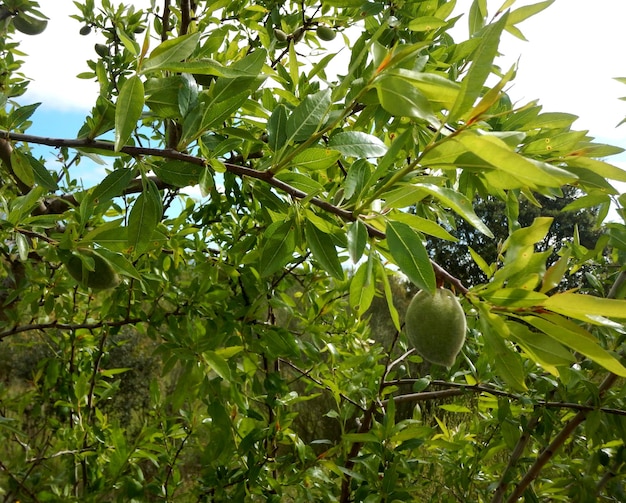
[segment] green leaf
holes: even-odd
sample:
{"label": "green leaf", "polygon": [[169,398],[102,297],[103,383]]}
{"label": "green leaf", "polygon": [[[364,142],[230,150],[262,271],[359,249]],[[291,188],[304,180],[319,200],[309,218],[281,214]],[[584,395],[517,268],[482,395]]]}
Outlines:
{"label": "green leaf", "polygon": [[35,180],[33,168],[26,154],[17,149],[13,149],[11,153],[11,165],[16,176],[21,181],[26,185],[30,187],[34,185]]}
{"label": "green leaf", "polygon": [[573,318],[589,322],[594,322],[596,317],[606,317],[611,318],[626,319],[626,300],[601,298],[589,295],[572,293],[564,292],[566,293],[558,293],[545,300],[541,305],[545,308],[551,311]]}
{"label": "green leaf", "polygon": [[116,272],[135,279],[141,281],[142,277],[133,265],[123,254],[114,252],[105,248],[100,247],[97,251],[102,256],[110,263]]}
{"label": "green leaf", "polygon": [[349,293],[350,307],[360,316],[369,309],[375,294],[375,278],[373,278],[371,265],[369,261],[361,264],[351,279]]}
{"label": "green leaf", "polygon": [[287,143],[287,109],[283,104],[279,104],[272,112],[267,124],[268,134],[268,143],[272,151],[277,152]]}
{"label": "green leaf", "polygon": [[[527,316],[522,318],[524,321],[565,346],[584,355],[613,373],[622,377],[626,377],[626,368],[612,355],[598,344],[598,342],[588,337],[582,335],[578,332],[569,330],[562,326],[552,323],[545,319],[533,316]],[[614,301],[622,303],[622,317],[626,317],[626,301]],[[561,294],[568,296],[578,294]]]}
{"label": "green leaf", "polygon": [[433,221],[410,213],[406,213],[401,211],[394,210],[387,215],[388,219],[404,223],[416,230],[423,233],[442,239],[455,242],[458,242],[458,239],[452,235],[442,227]]}
{"label": "green leaf", "polygon": [[470,8],[468,17],[469,29],[469,33],[471,37],[473,35],[480,30],[485,26],[485,22],[487,15],[487,0],[473,0],[472,4]]}
{"label": "green leaf", "polygon": [[268,227],[265,234],[266,239],[261,252],[259,271],[262,277],[266,277],[282,269],[293,257],[293,253],[295,249],[295,226],[293,220],[287,220],[283,222],[275,222]]}
{"label": "green leaf", "polygon": [[414,71],[402,68],[395,68],[385,74],[387,75],[397,77],[411,83],[429,102],[428,106],[438,110],[443,108],[450,109],[458,97],[460,88],[459,84],[438,74]]}
{"label": "green leaf", "polygon": [[509,248],[518,248],[536,244],[542,241],[546,237],[553,222],[553,217],[537,217],[529,227],[521,228],[514,231],[506,240],[502,247],[502,251],[505,251]]}
{"label": "green leaf", "polygon": [[502,32],[507,23],[508,13],[505,13],[498,21],[488,26],[483,35],[479,46],[474,55],[472,64],[467,74],[462,81],[459,95],[448,117],[448,122],[455,122],[461,118],[466,112],[472,108],[475,102],[482,92],[484,84],[491,73],[493,62],[498,52],[498,47]]}
{"label": "green leaf", "polygon": [[179,104],[179,95],[181,88],[185,85],[186,79],[180,75],[175,77],[155,78],[148,79],[145,84],[146,104],[152,111],[160,117],[173,119],[182,117],[181,110]]}
{"label": "green leaf", "polygon": [[137,125],[137,122],[141,116],[144,104],[144,86],[141,80],[138,76],[133,76],[124,82],[120,91],[115,110],[115,139],[114,148],[117,153],[126,143]]}
{"label": "green leaf", "polygon": [[556,367],[561,366],[568,366],[576,361],[574,356],[560,343],[553,339],[535,331],[531,331],[528,327],[517,322],[509,321],[506,326],[510,329],[510,338],[515,342],[520,345],[530,358],[554,375],[558,377],[559,373]]}
{"label": "green leaf", "polygon": [[283,172],[276,175],[276,178],[302,191],[311,196],[324,192],[324,186],[310,177],[297,172]]}
{"label": "green leaf", "polygon": [[405,275],[418,287],[434,294],[436,287],[436,280],[432,264],[419,234],[406,224],[389,220],[386,227],[387,239],[389,250],[396,264]]}
{"label": "green leaf", "polygon": [[328,148],[314,147],[305,150],[296,155],[291,161],[291,164],[310,170],[321,170],[326,169],[333,165],[341,158],[341,154],[339,151]]}
{"label": "green leaf", "polygon": [[41,162],[31,155],[29,154],[24,154],[26,158],[29,162],[31,166],[33,173],[34,181],[39,185],[43,187],[49,191],[54,191],[59,189],[58,185],[55,179]]}
{"label": "green leaf", "polygon": [[547,0],[535,4],[523,6],[515,10],[510,12],[507,22],[507,27],[516,25],[517,24],[542,11],[554,3],[554,0]]}
{"label": "green leaf", "polygon": [[213,351],[207,350],[202,353],[202,355],[208,365],[224,380],[229,381],[232,379],[231,375],[230,368],[227,361],[220,355]]}
{"label": "green leaf", "polygon": [[419,190],[423,190],[437,199],[449,207],[465,220],[486,236],[493,238],[493,234],[489,229],[480,219],[475,213],[470,200],[460,193],[455,190],[430,184],[421,184],[414,186]]}
{"label": "green leaf", "polygon": [[150,247],[150,242],[153,232],[161,218],[160,204],[157,204],[154,196],[159,197],[158,191],[152,182],[145,185],[144,190],[139,196],[132,207],[129,217],[128,226],[128,245],[135,255],[142,253],[145,249]]}
{"label": "green leaf", "polygon": [[447,25],[446,21],[435,17],[429,16],[422,16],[414,19],[409,22],[408,27],[409,30],[419,32],[431,31],[443,27]]}
{"label": "green leaf", "polygon": [[323,123],[325,118],[329,111],[331,106],[331,93],[330,89],[326,89],[313,94],[309,95],[304,98],[300,104],[296,107],[288,118],[286,125],[286,132],[288,140],[297,142],[307,140],[319,130]]}
{"label": "green leaf", "polygon": [[504,182],[511,179],[521,182],[519,186],[514,188],[528,187],[534,189],[541,187],[557,187],[575,182],[579,177],[563,169],[558,168],[526,158],[513,151],[501,140],[493,136],[482,136],[469,132],[463,132],[456,137],[456,141],[460,142],[469,152],[486,162],[487,166],[495,168],[498,172],[493,173],[493,177],[488,177],[489,173],[487,173],[488,180],[498,187],[508,188],[507,183],[497,182],[505,173],[509,178],[504,178]]}
{"label": "green leaf", "polygon": [[9,129],[19,129],[34,113],[41,103],[36,103],[20,107],[19,107],[12,111],[9,115],[7,122],[9,126]]}
{"label": "green leaf", "polygon": [[495,314],[489,312],[485,305],[480,305],[480,322],[485,342],[485,350],[489,356],[489,360],[494,365],[497,372],[514,390],[522,392],[528,390],[525,381],[525,373],[520,356],[513,349],[508,347],[503,338],[510,338],[510,332],[503,319]]}
{"label": "green leaf", "polygon": [[526,290],[521,288],[503,288],[484,295],[484,298],[495,305],[512,308],[529,307],[538,305],[547,299],[546,295],[538,292]]}
{"label": "green leaf", "polygon": [[129,186],[134,174],[134,170],[132,169],[119,168],[108,174],[93,190],[90,197],[96,204],[108,201],[113,198],[122,195],[124,190]]}
{"label": "green leaf", "polygon": [[168,65],[182,61],[190,56],[197,47],[200,40],[201,33],[197,32],[191,34],[180,36],[176,38],[168,40],[162,43],[153,50],[149,58],[144,60],[142,66],[142,72],[145,73],[161,69],[165,69]]}
{"label": "green leaf", "polygon": [[382,107],[391,114],[398,117],[411,117],[425,120],[436,125],[438,122],[434,114],[430,103],[418,89],[406,80],[391,75],[383,74],[376,79],[374,84]]}
{"label": "green leaf", "polygon": [[360,260],[365,250],[368,238],[368,233],[365,225],[361,220],[357,220],[348,225],[347,235],[348,251],[353,262],[356,263]]}
{"label": "green leaf", "polygon": [[[385,297],[389,313],[394,324],[395,329],[399,332],[401,331],[401,325],[399,315],[394,302],[394,297],[386,270],[385,268],[377,257],[375,263],[377,270],[377,276],[382,280]],[[372,254],[369,259],[371,260],[377,255]]]}
{"label": "green leaf", "polygon": [[345,275],[334,244],[331,238],[326,234],[320,230],[308,219],[305,225],[305,233],[308,245],[314,257],[323,269],[337,279],[343,280]]}
{"label": "green leaf", "polygon": [[330,138],[329,147],[338,151],[342,154],[349,157],[366,158],[374,158],[383,156],[387,151],[387,147],[378,137],[366,133],[355,131],[350,132],[341,132],[334,135]]}
{"label": "green leaf", "polygon": [[153,165],[153,171],[160,180],[170,185],[177,187],[185,187],[197,184],[202,173],[205,168],[200,166],[183,161],[172,160]]}

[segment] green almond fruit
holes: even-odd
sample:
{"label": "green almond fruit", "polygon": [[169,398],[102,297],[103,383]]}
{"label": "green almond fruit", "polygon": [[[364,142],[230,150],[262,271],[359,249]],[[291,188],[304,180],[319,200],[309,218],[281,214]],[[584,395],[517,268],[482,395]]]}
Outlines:
{"label": "green almond fruit", "polygon": [[316,35],[317,33],[318,38],[324,41],[332,41],[336,36],[336,31],[331,28],[327,26],[323,25],[319,25],[316,30]]}
{"label": "green almond fruit", "polygon": [[466,321],[465,314],[457,298],[450,290],[439,288],[432,295],[426,291],[421,291],[414,296],[407,310],[405,322],[405,328],[409,344],[427,361],[450,368],[453,364],[465,341],[466,329]]}
{"label": "green almond fruit", "polygon": [[286,42],[288,38],[288,35],[283,31],[279,29],[274,29],[274,35],[277,41],[282,42]]}
{"label": "green almond fruit", "polygon": [[114,270],[111,265],[103,256],[92,250],[80,250],[80,254],[93,259],[93,270],[89,270],[77,254],[70,255],[65,262],[65,266],[72,277],[83,287],[99,290],[115,288],[120,282],[120,278]]}
{"label": "green almond fruit", "polygon": [[47,20],[37,19],[26,15],[22,13],[13,18],[13,24],[15,29],[26,35],[39,35],[44,31],[48,24]]}
{"label": "green almond fruit", "polygon": [[106,45],[102,44],[95,44],[95,50],[98,55],[103,58],[109,55],[109,49]]}

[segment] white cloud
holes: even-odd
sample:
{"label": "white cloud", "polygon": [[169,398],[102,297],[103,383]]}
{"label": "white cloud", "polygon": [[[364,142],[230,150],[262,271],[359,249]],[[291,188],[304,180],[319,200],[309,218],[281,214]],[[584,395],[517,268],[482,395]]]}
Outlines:
{"label": "white cloud", "polygon": [[[42,107],[50,110],[77,111],[87,111],[92,107],[98,94],[98,87],[95,81],[75,78],[78,74],[90,71],[86,61],[97,57],[94,50],[95,43],[101,40],[95,32],[85,37],[78,34],[82,24],[69,16],[80,13],[72,0],[56,0],[54,1],[40,1],[40,10],[50,19],[47,28],[41,35],[33,36],[20,35],[21,44],[20,49],[27,54],[22,72],[33,80],[29,85],[28,101],[43,101]],[[149,0],[135,0],[131,2],[140,8],[149,5]],[[119,4],[119,1],[111,3]]]}

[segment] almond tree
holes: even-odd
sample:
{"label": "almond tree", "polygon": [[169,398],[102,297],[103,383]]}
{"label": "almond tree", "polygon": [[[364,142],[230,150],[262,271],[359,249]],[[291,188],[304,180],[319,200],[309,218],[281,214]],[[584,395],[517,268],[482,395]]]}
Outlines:
{"label": "almond tree", "polygon": [[[626,226],[604,221],[611,204],[623,218],[625,198],[611,183],[626,180],[626,172],[604,160],[622,149],[594,142],[567,113],[544,113],[537,102],[513,104],[505,91],[520,68],[498,68],[498,45],[503,36],[522,36],[518,24],[552,4],[552,0],[518,8],[509,0],[496,12],[488,12],[485,0],[475,0],[466,14],[454,16],[454,0],[398,2],[343,0],[260,1],[153,0],[145,10],[107,0],[76,1],[76,31],[100,37],[81,77],[97,81],[100,92],[75,139],[29,134],[38,104],[27,102],[16,31],[34,36],[46,29],[49,2],[0,1],[0,157],[2,161],[0,195],[0,339],[6,354],[39,354],[22,378],[9,371],[14,363],[4,355],[0,393],[0,492],[6,501],[426,501],[623,500],[626,427],[624,346]],[[423,358],[409,346],[390,280],[399,275],[432,295],[438,287],[454,291],[467,317],[466,343],[452,367],[420,365],[420,374],[406,370]],[[485,283],[467,284],[430,259],[426,239],[455,241],[453,218],[461,218],[491,240],[490,222],[479,219],[472,206],[477,197],[502,200],[509,232],[493,265],[474,252],[470,256],[485,273]],[[539,197],[559,198],[574,187],[581,195],[569,208],[595,210],[601,237],[585,247],[576,234],[546,250],[538,246],[551,229],[552,217],[538,217],[523,227],[518,220],[520,201],[539,204]],[[157,369],[144,368],[143,404],[123,417],[110,408],[142,357]],[[368,309],[376,295],[386,299],[394,332],[383,341],[372,337]],[[592,289],[559,289],[562,280],[589,265],[597,272]],[[106,164],[107,176],[90,188],[79,183],[81,167],[90,160]],[[307,410],[319,410],[319,425],[305,430],[297,417]],[[456,42],[450,33],[456,23],[469,23],[469,39]],[[411,417],[395,416],[398,404],[412,404]],[[126,340],[127,364],[114,360]],[[43,146],[52,147],[56,158],[41,154]],[[336,436],[321,426],[332,423]]]}

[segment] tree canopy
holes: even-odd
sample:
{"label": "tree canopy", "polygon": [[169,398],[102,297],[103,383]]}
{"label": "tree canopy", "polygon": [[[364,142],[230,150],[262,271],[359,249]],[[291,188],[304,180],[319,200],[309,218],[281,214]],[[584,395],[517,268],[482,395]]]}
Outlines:
{"label": "tree canopy", "polygon": [[[496,12],[488,12],[485,0],[474,0],[467,14],[455,15],[455,1],[302,0],[297,2],[256,1],[154,0],[146,10],[107,0],[76,0],[76,30],[99,38],[80,78],[95,80],[100,91],[75,138],[29,134],[39,104],[26,102],[28,81],[15,31],[33,37],[47,28],[47,2],[4,0],[0,2],[0,342],[0,493],[6,501],[409,501],[624,500],[626,422],[624,341],[626,332],[626,224],[605,219],[611,206],[623,220],[625,199],[613,182],[626,182],[626,173],[606,160],[621,148],[595,142],[570,113],[543,112],[539,102],[512,103],[506,89],[523,67],[499,68],[498,47],[503,36],[523,37],[519,23],[549,7],[553,0],[517,7],[509,0]],[[452,291],[466,316],[466,342],[451,368],[426,362],[408,341],[404,323],[406,305],[417,289],[433,295],[440,287]],[[545,208],[549,200],[563,211],[593,215],[597,234],[583,240],[577,227],[558,230],[563,240],[547,239],[557,220],[540,211],[532,220],[521,218],[523,207]],[[83,187],[79,169],[90,161],[105,165],[108,173],[95,186]],[[460,240],[458,218],[472,227],[469,241],[440,261],[432,250]],[[453,273],[449,263],[473,261],[484,276],[470,278]],[[500,203],[497,222],[474,210],[481,200]],[[454,40],[451,29],[461,22],[470,27],[467,40]],[[478,241],[495,244],[497,258],[481,256]],[[585,282],[562,281],[592,269]],[[54,148],[55,158],[41,154],[41,146]]]}

